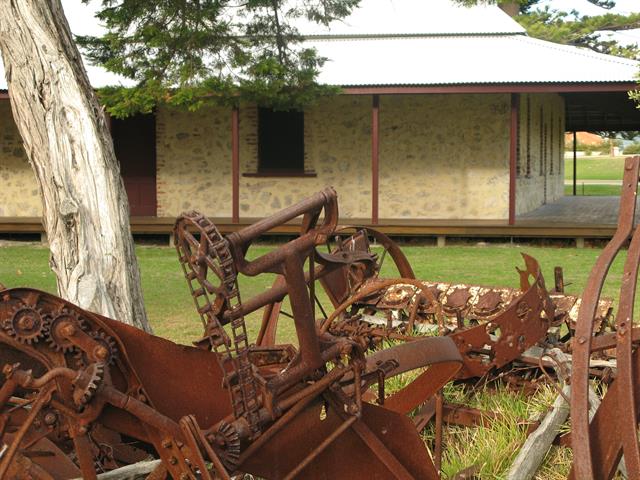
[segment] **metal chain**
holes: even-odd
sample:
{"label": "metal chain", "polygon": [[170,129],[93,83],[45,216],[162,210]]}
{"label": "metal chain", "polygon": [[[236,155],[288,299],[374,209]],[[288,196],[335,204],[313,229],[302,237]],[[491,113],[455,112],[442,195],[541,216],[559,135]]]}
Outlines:
{"label": "metal chain", "polygon": [[[254,436],[259,433],[258,411],[260,406],[258,401],[256,381],[249,358],[249,344],[245,324],[244,315],[235,313],[241,310],[241,300],[237,282],[237,274],[233,258],[227,241],[219,232],[215,225],[205,216],[196,212],[189,212],[178,218],[175,230],[177,236],[175,243],[181,265],[196,307],[206,329],[206,334],[213,350],[217,355],[224,377],[225,384],[229,387],[234,416],[238,418],[245,417]],[[221,312],[216,312],[210,297],[212,286],[198,271],[191,261],[191,254],[183,249],[183,244],[177,239],[183,234],[191,235],[187,229],[189,224],[195,226],[201,235],[200,242],[207,240],[206,257],[210,265],[216,264],[220,267],[219,272],[227,305],[234,315],[230,323],[233,342],[233,354],[231,348],[231,342],[219,319]]]}

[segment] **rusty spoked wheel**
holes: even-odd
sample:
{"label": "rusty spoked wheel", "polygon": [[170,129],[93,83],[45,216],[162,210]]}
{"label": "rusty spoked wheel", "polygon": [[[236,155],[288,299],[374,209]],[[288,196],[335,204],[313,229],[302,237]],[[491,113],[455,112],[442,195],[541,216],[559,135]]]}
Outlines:
{"label": "rusty spoked wheel", "polygon": [[[353,295],[335,309],[320,326],[320,333],[346,334],[358,336],[362,334],[382,338],[387,338],[402,341],[411,341],[423,336],[414,334],[414,327],[419,305],[424,301],[433,307],[436,324],[439,330],[443,330],[445,317],[441,306],[426,283],[412,278],[399,278],[395,279],[373,280],[364,285]],[[378,298],[385,294],[411,296],[405,303],[409,306],[407,318],[400,322],[391,318],[381,319],[380,327],[362,328],[362,315],[356,309],[367,309],[367,299]],[[376,301],[371,304],[371,309],[375,311],[380,302]],[[361,325],[353,325],[352,320]],[[394,307],[391,301],[388,307]],[[348,311],[349,317],[344,317]],[[368,316],[370,321],[372,316]]]}
{"label": "rusty spoked wheel", "polygon": [[[374,262],[366,264],[358,262],[343,267],[318,280],[321,286],[334,308],[338,307],[355,293],[366,282],[377,278],[383,265],[388,264],[390,258],[396,268],[399,277],[411,279],[415,279],[415,275],[407,258],[397,244],[385,234],[369,227],[351,226],[338,226],[327,240],[326,245],[328,254],[334,254],[341,251],[348,252],[370,253],[372,243],[382,246],[382,251],[376,253]],[[259,346],[271,346],[276,344],[278,321],[281,314],[289,316],[286,312],[281,311],[284,300],[266,305],[263,313],[262,326],[256,342]],[[277,277],[273,284],[273,288],[283,287],[285,283],[283,277]],[[315,300],[324,318],[329,318],[323,307],[320,301],[316,296]]]}

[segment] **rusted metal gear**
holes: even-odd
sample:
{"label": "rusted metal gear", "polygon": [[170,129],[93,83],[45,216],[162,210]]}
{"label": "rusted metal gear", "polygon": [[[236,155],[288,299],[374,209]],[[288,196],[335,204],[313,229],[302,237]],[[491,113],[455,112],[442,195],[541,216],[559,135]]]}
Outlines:
{"label": "rusted metal gear", "polygon": [[84,329],[84,321],[73,311],[63,308],[54,314],[50,322],[47,337],[47,341],[52,348],[60,352],[69,352],[75,349],[75,346],[61,331],[64,326],[70,324],[79,329]]}
{"label": "rusted metal gear", "polygon": [[99,363],[92,363],[80,373],[74,383],[75,389],[73,395],[74,401],[77,406],[81,407],[89,403],[94,396],[104,377],[104,365]]}
{"label": "rusted metal gear", "polygon": [[222,421],[219,426],[217,432],[208,435],[207,439],[214,449],[216,453],[220,458],[227,470],[231,471],[235,471],[239,461],[241,445],[239,435],[234,426],[226,422]]}
{"label": "rusted metal gear", "polygon": [[36,343],[48,332],[48,322],[46,317],[40,309],[30,305],[21,305],[15,307],[11,317],[4,322],[3,327],[6,332],[20,342],[26,344],[31,344]]}
{"label": "rusted metal gear", "polygon": [[[98,344],[104,347],[107,354],[103,356],[105,358],[99,358],[105,365],[113,365],[117,356],[117,348],[115,340],[102,331],[94,331],[89,334]],[[86,352],[78,350],[75,355],[78,365],[83,366],[89,365],[91,361]]]}

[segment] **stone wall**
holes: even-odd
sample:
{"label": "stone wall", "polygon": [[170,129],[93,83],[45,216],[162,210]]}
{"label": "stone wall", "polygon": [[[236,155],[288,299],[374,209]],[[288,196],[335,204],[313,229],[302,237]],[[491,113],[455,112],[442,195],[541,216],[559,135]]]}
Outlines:
{"label": "stone wall", "polygon": [[214,217],[231,217],[231,113],[229,109],[218,107],[206,107],[194,113],[168,108],[160,108],[157,113],[156,126],[157,176],[157,215],[161,217],[175,217],[182,212],[195,209]]}
{"label": "stone wall", "polygon": [[526,213],[537,208],[546,203],[553,202],[564,195],[564,138],[565,124],[564,101],[560,95],[554,94],[521,94],[520,99],[516,196],[516,214]]}
{"label": "stone wall", "polygon": [[15,124],[11,111],[9,99],[0,99],[0,217],[12,217],[19,216],[28,217],[41,216],[42,206],[39,190],[34,173],[29,164],[22,144],[22,140]]}
{"label": "stone wall", "polygon": [[[510,100],[509,94],[380,96],[380,219],[506,219],[508,215],[508,167]],[[257,134],[257,108],[245,104],[240,107],[240,216],[247,219],[263,217],[289,205],[326,186],[334,186],[338,192],[342,218],[369,219],[371,214],[371,96],[344,96],[326,98],[305,112],[305,170],[310,176],[277,178],[252,176],[258,169]],[[214,217],[231,218],[231,111],[222,107],[208,107],[194,113],[160,107],[157,116],[157,183],[158,217],[173,217],[186,210],[198,209]],[[527,212],[563,195],[562,133],[564,129],[564,107],[562,97],[554,94],[521,95],[517,190],[517,213]],[[41,202],[36,181],[26,159],[7,99],[0,102],[0,216],[40,216]]]}
{"label": "stone wall", "polygon": [[240,106],[240,156],[241,168],[240,189],[240,216],[247,218],[263,217],[294,203],[327,186],[333,186],[338,193],[341,218],[371,218],[371,97],[337,96],[323,100],[306,111],[304,116],[305,154],[305,171],[316,176],[278,178],[274,177],[257,177],[241,175],[256,173],[258,168],[257,133],[257,111],[256,107]]}
{"label": "stone wall", "polygon": [[450,94],[446,95],[400,96],[380,96],[380,219],[504,219],[508,217],[509,143],[510,99],[509,94],[462,95]]}

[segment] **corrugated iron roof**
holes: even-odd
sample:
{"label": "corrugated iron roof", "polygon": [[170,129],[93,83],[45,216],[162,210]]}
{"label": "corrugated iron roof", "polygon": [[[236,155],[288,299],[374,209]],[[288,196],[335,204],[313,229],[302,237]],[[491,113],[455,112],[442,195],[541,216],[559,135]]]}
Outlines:
{"label": "corrugated iron roof", "polygon": [[313,40],[306,43],[316,48],[321,55],[328,58],[320,73],[319,79],[321,83],[343,86],[378,85],[421,85],[543,83],[632,82],[640,68],[640,63],[629,59],[600,54],[587,49],[557,44],[536,39],[523,35],[460,36],[363,38],[353,39]]}

